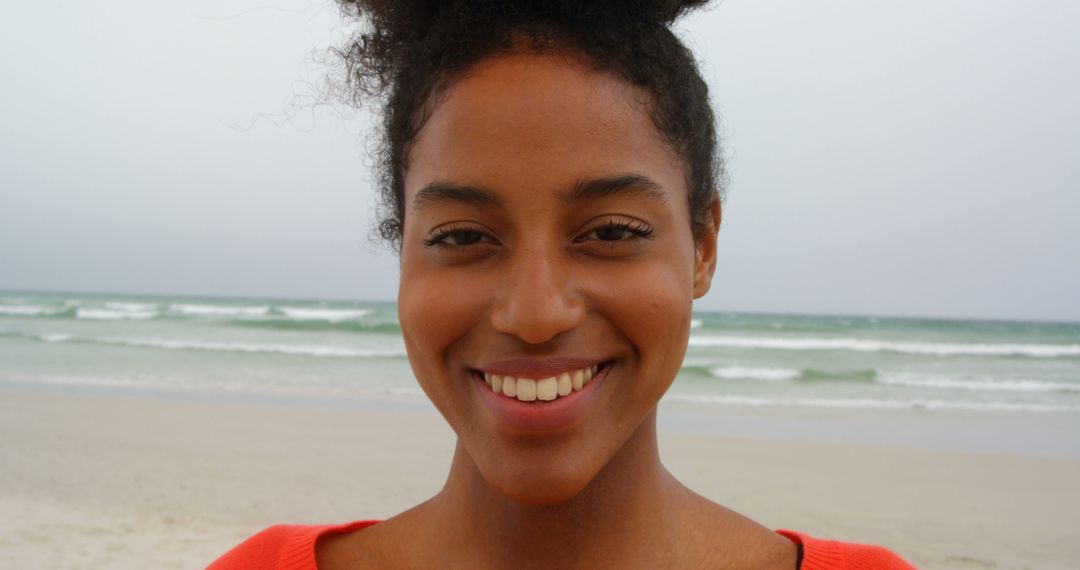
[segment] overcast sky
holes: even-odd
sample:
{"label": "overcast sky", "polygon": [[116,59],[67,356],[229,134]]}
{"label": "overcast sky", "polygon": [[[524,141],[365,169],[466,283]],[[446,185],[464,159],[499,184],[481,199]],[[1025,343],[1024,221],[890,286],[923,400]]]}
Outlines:
{"label": "overcast sky", "polygon": [[[719,278],[698,309],[710,310],[1080,320],[1080,33],[1080,3],[1069,0],[1011,1],[729,0],[678,24],[700,59],[722,121],[732,180],[720,242]],[[332,3],[279,0],[175,1],[115,0],[106,3],[4,2],[0,10],[0,289],[162,293],[392,300],[396,292],[396,258],[369,242],[373,186],[364,141],[372,118],[362,113],[349,117],[307,104],[325,72],[312,55],[341,40],[345,31]]]}

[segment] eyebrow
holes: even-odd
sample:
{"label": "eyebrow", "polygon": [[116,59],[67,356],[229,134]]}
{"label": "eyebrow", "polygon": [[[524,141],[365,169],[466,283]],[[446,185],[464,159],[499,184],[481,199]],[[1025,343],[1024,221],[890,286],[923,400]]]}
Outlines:
{"label": "eyebrow", "polygon": [[503,202],[496,194],[487,190],[472,186],[465,186],[437,182],[425,186],[417,192],[412,208],[414,212],[431,203],[443,203],[452,202],[483,206],[500,206]]}
{"label": "eyebrow", "polygon": [[569,192],[561,194],[560,198],[566,202],[574,202],[604,198],[619,195],[639,195],[655,199],[665,203],[669,200],[667,194],[663,189],[661,185],[644,176],[633,174],[588,180],[577,183]]}
{"label": "eyebrow", "polygon": [[[666,203],[668,199],[667,194],[659,184],[644,176],[633,174],[586,180],[579,182],[570,190],[559,194],[561,200],[569,203],[599,199],[620,195],[641,195]],[[458,185],[442,182],[435,182],[424,187],[417,192],[411,209],[414,213],[428,204],[439,203],[459,203],[480,206],[501,206],[503,202],[496,193],[476,186]]]}

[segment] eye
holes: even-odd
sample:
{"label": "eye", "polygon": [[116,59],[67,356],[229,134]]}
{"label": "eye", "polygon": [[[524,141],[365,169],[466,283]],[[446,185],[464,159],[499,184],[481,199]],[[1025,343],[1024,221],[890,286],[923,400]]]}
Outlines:
{"label": "eye", "polygon": [[635,220],[615,218],[609,218],[603,225],[594,228],[575,240],[575,242],[587,241],[591,239],[600,242],[619,242],[639,238],[648,239],[654,230],[642,222]]}
{"label": "eye", "polygon": [[491,241],[495,240],[483,231],[477,228],[461,226],[451,224],[437,228],[424,240],[424,244],[429,247],[437,247],[441,246],[462,248],[482,242],[487,238]]}

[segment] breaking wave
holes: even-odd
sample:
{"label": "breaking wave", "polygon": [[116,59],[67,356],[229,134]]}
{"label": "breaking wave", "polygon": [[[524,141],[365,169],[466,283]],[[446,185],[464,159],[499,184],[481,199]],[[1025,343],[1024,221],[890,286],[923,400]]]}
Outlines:
{"label": "breaking wave", "polygon": [[812,368],[800,369],[792,368],[759,367],[737,366],[710,366],[697,364],[683,366],[682,371],[706,376],[722,380],[746,380],[770,382],[799,381],[873,381],[878,373],[872,369],[842,370],[823,370]]}
{"label": "breaking wave", "polygon": [[405,349],[387,348],[362,348],[300,344],[274,344],[147,338],[99,337],[84,337],[60,333],[37,335],[39,341],[51,343],[77,343],[171,350],[188,350],[224,352],[275,354],[317,357],[350,358],[405,357]]}
{"label": "breaking wave", "polygon": [[886,375],[878,380],[881,384],[897,386],[949,390],[997,391],[1012,392],[1073,392],[1080,393],[1080,383],[1073,383],[1023,379],[961,378],[899,375]]}
{"label": "breaking wave", "polygon": [[179,303],[165,304],[111,301],[89,305],[68,302],[58,305],[19,303],[0,304],[0,317],[46,318],[51,319],[104,320],[196,319],[272,328],[364,330],[378,332],[396,332],[400,330],[395,323],[369,323],[364,319],[374,313],[374,309],[360,308],[340,308],[286,305],[236,305]]}
{"label": "breaking wave", "polygon": [[195,316],[228,317],[259,316],[269,314],[270,310],[270,306],[237,306],[215,305],[187,304],[174,304],[169,306],[169,312],[182,315]]}
{"label": "breaking wave", "polygon": [[706,347],[752,349],[810,351],[892,352],[906,354],[938,356],[1023,356],[1039,358],[1072,357],[1080,356],[1080,344],[1029,344],[1007,343],[1000,344],[980,343],[938,343],[894,341],[848,338],[831,339],[811,338],[692,336],[689,342],[690,347]]}
{"label": "breaking wave", "polygon": [[145,320],[152,319],[158,316],[157,310],[120,310],[106,309],[78,308],[76,311],[76,318],[87,320]]}
{"label": "breaking wave", "polygon": [[691,394],[668,394],[664,399],[668,401],[698,404],[709,404],[760,407],[793,407],[849,409],[864,409],[915,410],[993,412],[1080,413],[1080,406],[992,401],[983,402],[934,400],[930,399],[892,400],[867,398],[786,398],[747,396]]}
{"label": "breaking wave", "polygon": [[780,381],[797,379],[802,375],[802,371],[797,369],[775,368],[724,367],[709,368],[710,375],[721,379],[745,379],[771,381]]}

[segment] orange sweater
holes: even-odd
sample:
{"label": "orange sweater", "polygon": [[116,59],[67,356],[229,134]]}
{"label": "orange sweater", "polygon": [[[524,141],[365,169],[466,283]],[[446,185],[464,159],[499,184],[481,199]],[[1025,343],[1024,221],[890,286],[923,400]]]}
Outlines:
{"label": "orange sweater", "polygon": [[[356,531],[380,521],[368,520],[336,525],[311,526],[293,525],[279,525],[271,527],[249,538],[210,565],[208,570],[317,570],[314,547],[317,539],[324,534]],[[816,539],[793,531],[781,530],[776,532],[803,546],[803,557],[800,570],[908,570],[914,568],[896,555],[881,547]]]}

